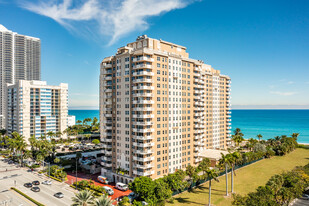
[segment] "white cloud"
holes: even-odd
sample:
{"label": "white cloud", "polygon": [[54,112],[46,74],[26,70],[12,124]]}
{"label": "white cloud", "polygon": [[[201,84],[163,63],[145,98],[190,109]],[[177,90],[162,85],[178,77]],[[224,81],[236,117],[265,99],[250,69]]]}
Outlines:
{"label": "white cloud", "polygon": [[272,94],[283,96],[291,96],[297,94],[297,92],[286,92],[274,91],[270,91],[271,95]]}
{"label": "white cloud", "polygon": [[78,34],[86,35],[91,38],[96,38],[102,34],[111,37],[110,44],[112,44],[120,38],[134,31],[145,31],[149,26],[147,19],[148,17],[157,16],[163,13],[176,9],[183,8],[195,0],[82,0],[54,0],[40,1],[38,0],[35,2],[27,0],[19,3],[19,5],[23,8],[41,15],[52,18],[67,29],[73,32],[78,32]]}
{"label": "white cloud", "polygon": [[292,81],[288,81],[287,84],[294,84],[294,82]]}

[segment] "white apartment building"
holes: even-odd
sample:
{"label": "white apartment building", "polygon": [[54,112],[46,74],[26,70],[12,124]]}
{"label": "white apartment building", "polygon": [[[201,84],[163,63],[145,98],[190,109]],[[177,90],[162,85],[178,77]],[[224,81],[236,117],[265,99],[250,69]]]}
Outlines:
{"label": "white apartment building", "polygon": [[76,117],[73,115],[68,115],[68,127],[76,125]]}
{"label": "white apartment building", "polygon": [[18,33],[8,30],[4,26],[0,24],[0,128],[6,128],[5,122],[6,106],[6,83],[15,84],[19,80],[41,80],[41,44],[40,39],[28,36],[18,34]]}
{"label": "white apartment building", "polygon": [[[222,149],[227,148],[227,139],[231,136],[230,95],[231,79],[227,76],[222,74],[202,61],[189,58],[186,47],[161,40],[153,39],[145,35],[138,37],[136,41],[118,49],[117,54],[103,59],[100,70],[100,130],[101,140],[105,146],[102,158],[102,175],[106,176],[112,181],[128,183],[138,176],[148,176],[155,179],[174,172],[178,169],[184,169],[189,165],[196,165],[203,159],[202,152],[207,149]],[[117,174],[118,168],[128,171],[125,175]]]}
{"label": "white apartment building", "polygon": [[[50,86],[44,81],[34,81],[20,80],[14,84],[8,84],[7,89],[7,98],[8,102],[7,107],[7,129],[9,134],[15,131],[24,136],[26,140],[34,135],[38,139],[41,135],[45,135],[50,131],[55,133],[64,131],[68,126],[68,84],[62,83],[58,86]],[[66,138],[65,133],[61,137]]]}

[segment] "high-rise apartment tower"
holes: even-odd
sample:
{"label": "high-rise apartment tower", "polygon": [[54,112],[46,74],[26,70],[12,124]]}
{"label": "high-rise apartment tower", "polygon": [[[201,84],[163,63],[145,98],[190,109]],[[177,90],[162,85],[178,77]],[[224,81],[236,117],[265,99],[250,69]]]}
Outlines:
{"label": "high-rise apartment tower", "polygon": [[7,112],[6,107],[6,83],[13,84],[18,83],[18,80],[40,80],[41,76],[41,44],[40,39],[28,36],[18,34],[7,29],[2,25],[0,23],[0,128],[6,128],[5,122],[6,124],[5,116]]}
{"label": "high-rise apartment tower", "polygon": [[230,108],[230,91],[231,81],[229,77],[221,74],[210,66],[198,60],[190,59],[185,47],[161,40],[152,39],[145,35],[138,37],[136,41],[118,49],[117,53],[113,56],[104,58],[100,67],[100,126],[101,140],[105,145],[104,155],[102,159],[102,175],[106,176],[112,181],[130,182],[137,176],[148,176],[154,179],[173,172],[179,169],[183,169],[189,164],[194,165],[199,163],[202,159],[200,154],[204,149],[227,148],[227,139],[230,135],[231,115]]}

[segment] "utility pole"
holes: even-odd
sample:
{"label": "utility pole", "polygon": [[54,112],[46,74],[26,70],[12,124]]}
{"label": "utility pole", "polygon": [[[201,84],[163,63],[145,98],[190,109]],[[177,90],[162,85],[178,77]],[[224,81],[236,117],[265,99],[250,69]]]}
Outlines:
{"label": "utility pole", "polygon": [[77,153],[76,155],[76,191],[77,189]]}
{"label": "utility pole", "polygon": [[49,178],[50,176],[50,161],[49,163]]}

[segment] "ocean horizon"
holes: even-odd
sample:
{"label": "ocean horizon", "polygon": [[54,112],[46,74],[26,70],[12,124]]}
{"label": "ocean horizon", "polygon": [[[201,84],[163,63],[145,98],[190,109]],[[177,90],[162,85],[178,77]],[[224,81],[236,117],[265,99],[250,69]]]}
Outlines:
{"label": "ocean horizon", "polygon": [[[240,128],[244,134],[244,138],[256,138],[257,134],[262,134],[264,140],[278,136],[285,135],[289,136],[293,133],[299,133],[298,142],[301,143],[309,143],[309,110],[305,109],[240,109],[232,109],[232,133],[236,128]],[[69,110],[69,115],[73,115],[76,116],[76,120],[82,120],[89,117],[90,118],[97,117],[99,120],[99,110]]]}

